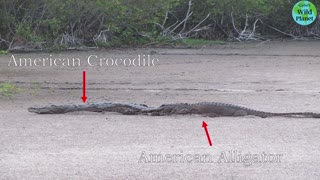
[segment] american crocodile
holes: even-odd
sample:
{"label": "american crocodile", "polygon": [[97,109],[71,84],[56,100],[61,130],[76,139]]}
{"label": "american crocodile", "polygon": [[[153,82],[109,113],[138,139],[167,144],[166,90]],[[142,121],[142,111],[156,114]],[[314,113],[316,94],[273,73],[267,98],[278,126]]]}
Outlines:
{"label": "american crocodile", "polygon": [[251,115],[261,117],[263,118],[276,116],[289,117],[317,118],[320,118],[320,113],[304,112],[280,113],[275,113],[255,110],[236,105],[223,103],[213,102],[206,102],[191,104],[186,103],[168,104],[161,105],[160,107],[155,108],[144,105],[138,104],[133,104],[119,103],[108,102],[104,103],[96,103],[81,105],[64,105],[58,106],[54,105],[42,107],[34,107],[28,108],[29,113],[30,112],[41,114],[59,114],[78,111],[105,112],[117,112],[126,115],[139,115],[139,114],[155,116],[183,115],[192,114],[196,114],[204,116],[214,117],[233,116],[233,117],[240,116],[244,116]]}
{"label": "american crocodile", "polygon": [[39,114],[62,114],[70,112],[82,111],[101,112],[116,112],[127,115],[132,115],[142,113],[142,111],[144,111],[153,110],[145,105],[139,104],[112,103],[114,102],[106,102],[104,103],[95,103],[80,105],[55,105],[40,107],[32,107],[28,108],[28,111],[31,112]]}

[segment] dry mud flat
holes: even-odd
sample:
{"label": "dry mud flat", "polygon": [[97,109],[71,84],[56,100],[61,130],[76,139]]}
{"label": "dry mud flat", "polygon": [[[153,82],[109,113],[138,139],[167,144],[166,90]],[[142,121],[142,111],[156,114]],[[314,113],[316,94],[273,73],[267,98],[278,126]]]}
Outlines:
{"label": "dry mud flat", "polygon": [[[86,113],[82,112],[59,115],[39,115],[28,113],[27,108],[34,105],[81,103],[81,92],[82,71],[87,70],[88,102],[116,101],[121,102],[133,102],[157,106],[164,103],[214,101],[236,104],[260,110],[275,112],[302,111],[320,112],[320,59],[319,42],[271,42],[262,44],[230,44],[192,49],[127,49],[84,52],[70,52],[51,55],[62,58],[79,58],[85,63],[80,67],[7,67],[12,55],[0,55],[0,83],[8,82],[20,88],[20,92],[11,99],[0,97],[0,179],[223,179],[318,179],[320,175],[320,119],[285,118],[277,117],[272,118],[244,117],[238,118],[230,117],[212,118],[193,116],[152,117],[144,116],[125,116],[114,113]],[[86,64],[86,58],[91,55],[109,58],[132,58],[149,54],[160,60],[155,67],[91,67]],[[14,54],[18,58],[46,58],[51,54]],[[202,124],[203,120],[207,122],[213,145],[209,147]]]}

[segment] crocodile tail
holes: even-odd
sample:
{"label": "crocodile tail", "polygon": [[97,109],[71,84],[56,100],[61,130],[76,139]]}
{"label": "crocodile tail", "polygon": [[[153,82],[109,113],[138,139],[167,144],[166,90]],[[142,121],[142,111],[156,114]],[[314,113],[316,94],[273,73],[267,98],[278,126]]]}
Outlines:
{"label": "crocodile tail", "polygon": [[296,117],[311,118],[320,118],[320,113],[304,112],[298,112],[294,113],[272,113],[273,116],[277,116],[290,117]]}
{"label": "crocodile tail", "polygon": [[259,111],[248,109],[247,108],[248,115],[253,115],[264,118],[269,117],[275,116],[288,117],[294,117],[311,118],[320,118],[320,113],[305,112],[301,112],[285,113],[273,113],[269,112]]}

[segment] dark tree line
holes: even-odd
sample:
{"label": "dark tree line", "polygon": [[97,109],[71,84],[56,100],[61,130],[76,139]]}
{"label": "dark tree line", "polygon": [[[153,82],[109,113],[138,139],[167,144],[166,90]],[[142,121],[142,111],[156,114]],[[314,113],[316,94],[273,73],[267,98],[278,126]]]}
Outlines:
{"label": "dark tree line", "polygon": [[[26,46],[40,48],[64,48],[84,46],[101,47],[128,45],[139,45],[175,41],[185,38],[197,38],[213,40],[233,40],[237,41],[258,40],[263,40],[280,37],[297,38],[305,37],[320,38],[318,21],[309,26],[301,26],[295,23],[291,16],[292,7],[298,1],[288,0],[226,0],[222,1],[214,0],[0,0],[0,49],[6,50],[18,46]],[[314,4],[320,7],[320,0],[314,0]]]}

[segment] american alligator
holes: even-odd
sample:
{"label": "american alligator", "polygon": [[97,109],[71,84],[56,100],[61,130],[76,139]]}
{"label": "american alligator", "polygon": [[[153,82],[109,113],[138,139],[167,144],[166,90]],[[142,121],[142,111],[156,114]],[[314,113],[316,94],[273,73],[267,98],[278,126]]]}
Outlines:
{"label": "american alligator", "polygon": [[231,116],[244,116],[251,115],[261,117],[263,118],[276,116],[289,117],[317,118],[320,118],[320,113],[304,112],[280,113],[274,113],[254,110],[240,106],[229,104],[213,102],[206,102],[191,104],[186,103],[168,104],[161,105],[160,107],[155,108],[151,107],[141,104],[133,104],[117,103],[108,102],[104,103],[97,103],[81,105],[66,105],[56,106],[54,105],[42,107],[34,107],[28,108],[29,113],[30,112],[41,114],[59,114],[78,111],[105,112],[117,112],[126,115],[140,115],[138,114],[155,116],[176,115],[196,114],[204,116],[214,117]]}

